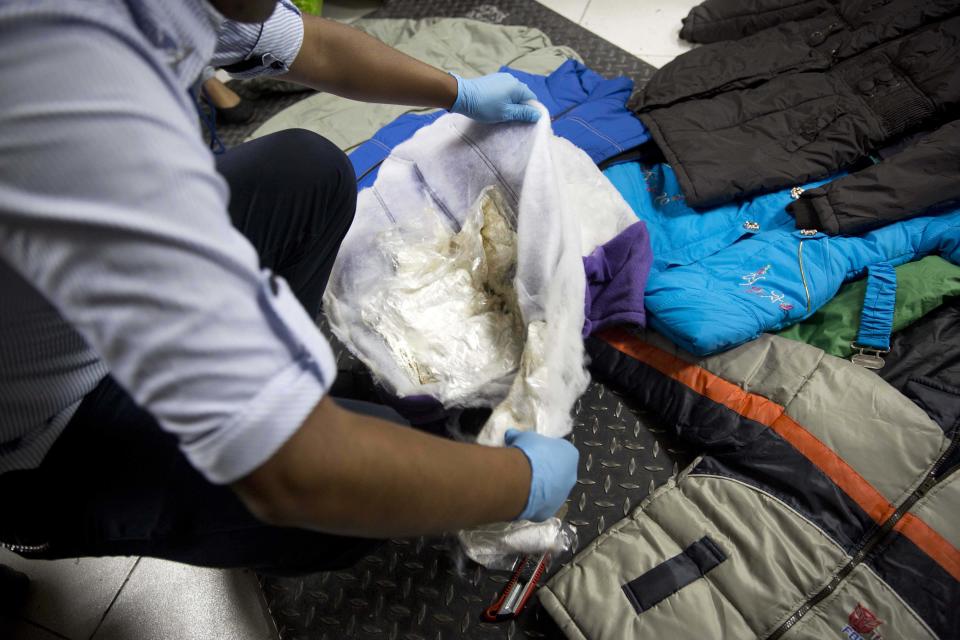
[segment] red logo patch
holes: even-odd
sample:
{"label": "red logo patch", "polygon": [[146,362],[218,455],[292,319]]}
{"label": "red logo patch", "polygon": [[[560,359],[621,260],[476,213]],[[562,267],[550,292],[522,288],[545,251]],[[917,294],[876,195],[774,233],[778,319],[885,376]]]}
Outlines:
{"label": "red logo patch", "polygon": [[848,618],[850,626],[857,632],[861,634],[868,634],[872,632],[883,623],[877,616],[868,609],[858,603],[853,611],[850,613]]}

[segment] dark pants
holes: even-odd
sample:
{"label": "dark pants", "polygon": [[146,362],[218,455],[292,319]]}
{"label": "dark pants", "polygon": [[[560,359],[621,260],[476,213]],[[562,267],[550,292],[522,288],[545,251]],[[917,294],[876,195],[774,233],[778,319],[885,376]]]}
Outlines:
{"label": "dark pants", "polygon": [[[0,474],[0,541],[49,546],[42,551],[22,553],[31,558],[121,555],[144,555],[211,567],[249,567],[262,572],[279,574],[300,573],[349,566],[371,549],[372,541],[328,535],[299,529],[268,526],[255,519],[229,488],[208,483],[184,458],[174,436],[161,430],[152,416],[137,405],[109,376],[88,396],[38,469]],[[274,134],[239,146],[218,159],[218,169],[231,186],[230,214],[234,224],[257,248],[263,265],[284,277],[307,310],[316,314],[336,253],[355,213],[356,191],[353,168],[343,153],[326,139],[301,129]],[[397,414],[381,406],[351,401],[338,401],[353,410],[399,421]]]}

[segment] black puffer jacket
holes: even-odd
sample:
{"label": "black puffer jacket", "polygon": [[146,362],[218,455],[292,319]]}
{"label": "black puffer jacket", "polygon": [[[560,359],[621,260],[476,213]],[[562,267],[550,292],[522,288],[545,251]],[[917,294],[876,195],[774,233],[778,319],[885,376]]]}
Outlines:
{"label": "black puffer jacket", "polygon": [[[689,204],[698,207],[713,206],[746,195],[793,186],[861,163],[876,149],[905,133],[951,121],[960,115],[960,0],[879,0],[841,1],[829,4],[814,18],[780,24],[736,41],[717,42],[686,53],[660,70],[646,87],[638,110],[661,150],[674,167]],[[834,233],[855,233],[960,200],[960,136],[955,125],[936,133],[900,165],[922,162],[922,172],[873,169],[874,176],[806,194],[795,207],[803,225]],[[890,177],[896,178],[880,207],[871,202],[863,187]],[[773,6],[777,0],[754,0],[757,5]],[[850,202],[873,214],[850,210]],[[727,2],[710,2],[711,7],[731,5]]]}
{"label": "black puffer jacket", "polygon": [[707,0],[691,10],[684,20],[680,35],[685,40],[697,43],[710,43],[740,38],[786,22],[802,20],[816,16],[837,4],[837,0]]}
{"label": "black puffer jacket", "polygon": [[941,307],[902,331],[895,333],[892,339],[890,353],[885,356],[886,363],[879,373],[887,382],[905,393],[911,379],[922,378],[960,390],[960,296],[948,300]]}

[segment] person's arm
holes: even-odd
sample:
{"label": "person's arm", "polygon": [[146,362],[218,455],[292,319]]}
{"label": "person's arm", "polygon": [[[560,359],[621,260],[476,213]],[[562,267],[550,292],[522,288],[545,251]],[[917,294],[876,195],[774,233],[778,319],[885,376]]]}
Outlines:
{"label": "person's arm", "polygon": [[485,122],[518,121],[535,122],[539,117],[539,110],[525,103],[536,99],[535,93],[511,74],[496,73],[476,78],[461,78],[419,61],[352,27],[311,15],[303,15],[287,0],[281,0],[270,18],[261,25],[227,21],[222,27],[212,64],[223,68],[236,77],[250,77],[260,75],[280,75],[287,80],[356,100],[445,109]]}
{"label": "person's arm", "polygon": [[447,73],[413,58],[352,27],[320,17],[303,14],[304,35],[300,51],[284,78],[319,90],[362,101],[450,109],[457,98],[458,87],[456,79]]}
{"label": "person's arm", "polygon": [[340,534],[376,537],[419,535],[442,532],[485,523],[516,519],[524,508],[531,483],[531,468],[522,450],[510,447],[490,447],[451,441],[385,421],[345,411],[326,397],[285,445],[260,468],[233,485],[252,511],[264,520],[278,525],[307,527]]}
{"label": "person's arm", "polygon": [[485,122],[515,121],[534,122],[540,117],[537,109],[525,103],[537,98],[525,84],[509,74],[497,73],[473,79],[466,79],[446,73],[392,48],[364,33],[343,24],[311,15],[303,15],[304,30],[302,46],[285,78],[314,88],[361,101],[443,108]]}

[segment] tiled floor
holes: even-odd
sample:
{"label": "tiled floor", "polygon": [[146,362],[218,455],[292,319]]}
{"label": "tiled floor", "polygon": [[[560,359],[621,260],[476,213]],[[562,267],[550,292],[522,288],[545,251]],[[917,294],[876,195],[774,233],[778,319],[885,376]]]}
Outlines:
{"label": "tiled floor", "polygon": [[28,574],[31,580],[28,602],[13,632],[13,640],[165,640],[175,638],[195,640],[271,640],[276,637],[276,631],[266,612],[255,576],[251,572],[202,569],[148,558],[88,558],[46,562],[25,560],[0,548],[0,562]]}
{"label": "tiled floor", "polygon": [[699,0],[536,0],[614,44],[658,68],[694,46],[679,39],[681,20]]}
{"label": "tiled floor", "polygon": [[[124,558],[67,560],[54,562],[28,562],[0,549],[0,561],[28,574],[32,581],[30,598],[12,640],[142,640],[193,639],[267,640],[276,636],[272,623],[265,617],[258,585],[252,573],[199,569],[151,559]],[[678,39],[680,20],[698,0],[537,0],[548,7],[659,68],[691,47]],[[377,0],[326,0],[325,14],[349,22],[377,7]]]}

